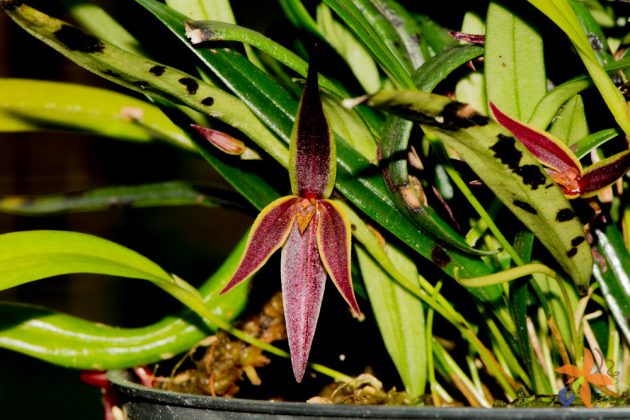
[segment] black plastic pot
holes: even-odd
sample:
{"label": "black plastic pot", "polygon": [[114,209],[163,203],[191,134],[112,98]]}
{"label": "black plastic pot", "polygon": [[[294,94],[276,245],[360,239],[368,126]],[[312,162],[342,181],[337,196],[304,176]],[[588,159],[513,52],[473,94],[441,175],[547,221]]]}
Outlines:
{"label": "black plastic pot", "polygon": [[534,420],[549,419],[630,419],[630,408],[526,408],[495,408],[491,409],[469,408],[401,407],[387,406],[361,406],[296,403],[292,402],[272,402],[253,400],[219,398],[170,392],[148,388],[130,381],[124,371],[110,371],[108,377],[112,384],[115,401],[131,420],[176,420],[241,419],[253,420],[266,419],[332,419],[336,418],[375,419],[528,419]]}

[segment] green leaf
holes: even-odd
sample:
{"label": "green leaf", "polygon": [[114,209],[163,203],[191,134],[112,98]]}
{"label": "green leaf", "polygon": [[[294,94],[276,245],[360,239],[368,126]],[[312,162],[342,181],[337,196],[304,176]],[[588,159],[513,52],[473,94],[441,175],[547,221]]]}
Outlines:
{"label": "green leaf", "polygon": [[144,142],[160,139],[189,150],[195,149],[185,132],[173,123],[155,106],[132,97],[108,90],[69,83],[7,78],[0,80],[0,131],[30,131],[42,129],[62,129],[92,133],[111,138]]}
{"label": "green leaf", "polygon": [[600,26],[595,19],[585,2],[573,0],[569,0],[571,6],[582,27],[585,34],[587,34],[589,42],[600,64],[603,66],[614,60],[609,48],[608,41]]}
{"label": "green leaf", "polygon": [[[443,249],[433,240],[419,233],[411,223],[401,218],[389,197],[382,179],[369,162],[363,158],[342,139],[337,136],[337,189],[371,218],[391,232],[424,257],[433,261],[443,270],[452,276],[455,266],[472,276],[488,273],[489,269],[480,259],[471,257],[461,253]],[[297,108],[297,101],[273,80],[235,52],[221,49],[216,49],[211,52],[203,49],[194,49],[185,39],[184,32],[183,17],[160,3],[150,0],[136,0],[153,13],[208,65],[257,115],[285,141],[288,142]],[[481,298],[485,300],[498,299],[502,290],[498,287],[480,291]]]}
{"label": "green leaf", "polygon": [[396,85],[403,87],[409,87],[413,86],[410,75],[413,70],[409,61],[399,41],[398,36],[391,25],[368,0],[325,0],[326,4],[342,19],[357,38],[371,53],[375,59]]}
{"label": "green leaf", "polygon": [[484,67],[487,97],[489,101],[493,102],[506,113],[520,120],[527,120],[533,112],[535,106],[546,93],[546,81],[542,38],[535,29],[530,26],[525,19],[515,14],[502,3],[492,1],[489,5],[486,26],[485,61]]}
{"label": "green leaf", "polygon": [[[241,42],[259,49],[302,76],[306,78],[308,66],[307,62],[290,50],[284,47],[271,39],[256,31],[233,24],[213,21],[191,21],[186,23],[186,34],[193,44],[198,44],[209,41],[236,41]],[[339,94],[343,93],[337,87],[325,78],[320,76],[320,83],[323,87]]]}
{"label": "green leaf", "polygon": [[[1,302],[0,307],[0,347],[21,353],[62,366],[79,369],[105,369],[125,368],[157,362],[188,350],[218,327],[212,325],[204,326],[191,317],[189,311],[183,311],[178,315],[170,315],[151,325],[137,328],[120,328],[89,321],[43,308],[16,303]],[[242,287],[226,295],[219,296],[219,292],[227,281],[237,265],[246,243],[244,237],[217,271],[198,289],[205,303],[214,315],[226,321],[232,320],[242,312],[247,302],[248,288]]]}
{"label": "green leaf", "polygon": [[630,275],[629,271],[630,265],[630,256],[619,231],[614,225],[609,225],[602,229],[595,229],[596,249],[601,258],[596,259],[594,275],[602,290],[602,294],[617,324],[627,341],[630,341],[630,329],[627,322],[630,317]]}
{"label": "green leaf", "polygon": [[549,133],[560,139],[565,143],[570,146],[574,144],[579,140],[587,136],[589,132],[583,101],[580,95],[576,95],[566,102],[564,106],[558,114],[549,130]]}
{"label": "green leaf", "polygon": [[143,50],[140,44],[125,28],[109,15],[105,10],[95,3],[88,0],[60,0],[65,7],[76,21],[80,23],[87,31],[96,36],[108,40],[115,45],[128,51],[143,54]]}
{"label": "green leaf", "polygon": [[[421,302],[398,284],[360,247],[355,247],[363,278],[377,323],[388,352],[394,363],[410,396],[416,397],[424,393],[426,382],[425,327],[424,312]],[[416,266],[405,255],[395,248],[386,245],[386,251],[392,262],[404,276],[412,281],[418,277]]]}
{"label": "green leaf", "polygon": [[0,197],[0,211],[14,214],[27,215],[45,215],[81,211],[96,211],[124,207],[136,208],[162,206],[199,205],[211,207],[227,206],[242,209],[246,207],[240,195],[219,186],[206,185],[202,186],[179,181],[128,186],[120,186],[101,188],[65,194],[58,194],[43,196],[32,196],[8,195]]}
{"label": "green leaf", "polygon": [[196,20],[212,20],[230,23],[235,23],[234,15],[231,8],[229,0],[167,0],[166,4],[170,7],[176,10],[190,18]]}
{"label": "green leaf", "polygon": [[337,52],[348,64],[355,76],[366,92],[372,93],[378,90],[381,85],[380,76],[376,64],[366,49],[354,37],[346,28],[334,20],[331,12],[328,6],[324,3],[320,3],[317,8],[317,26],[323,37]]}
{"label": "green leaf", "polygon": [[593,150],[601,146],[610,140],[622,134],[621,130],[615,129],[605,129],[591,134],[578,140],[571,148],[575,151],[576,156],[581,159],[591,152]]}
{"label": "green leaf", "polygon": [[266,144],[265,150],[273,157],[285,165],[288,161],[288,152],[267,129],[248,109],[242,102],[222,90],[209,85],[181,71],[135,55],[120,49],[111,44],[87,34],[79,29],[59,20],[46,15],[21,3],[19,7],[7,10],[7,14],[30,33],[78,64],[100,76],[142,93],[147,93],[168,99],[175,97],[183,103],[200,112],[208,114],[230,125],[237,127],[249,137],[262,141]]}
{"label": "green leaf", "polygon": [[602,96],[615,119],[626,135],[630,135],[630,118],[628,115],[626,102],[623,96],[599,62],[577,17],[568,0],[529,0],[529,2],[550,18],[554,23],[560,27],[570,39],[577,51],[593,81]]}
{"label": "green leaf", "polygon": [[313,19],[304,5],[302,4],[301,0],[279,0],[279,3],[285,14],[291,23],[296,27],[307,31],[316,36],[322,37],[316,22]]}
{"label": "green leaf", "polygon": [[[406,158],[412,123],[399,117],[390,116],[382,129],[381,161],[387,164],[384,173],[392,199],[400,211],[408,217],[424,232],[441,242],[445,244],[468,253],[481,255],[486,252],[479,251],[468,245],[465,241],[450,225],[443,221],[433,209],[425,204],[418,184],[414,188],[414,183],[408,172]],[[452,72],[465,63],[481,54],[484,50],[477,46],[454,45],[445,49],[424,63],[416,72],[414,79],[418,88],[427,91],[431,91]]]}
{"label": "green leaf", "polygon": [[326,92],[321,92],[323,105],[327,116],[334,132],[344,139],[363,157],[372,163],[377,162],[377,155],[378,149],[376,141],[370,130],[359,116],[353,110],[349,110],[342,105],[337,98],[326,94]]}
{"label": "green leaf", "polygon": [[570,276],[580,291],[587,290],[593,262],[583,229],[565,197],[526,148],[499,125],[478,114],[467,105],[455,102],[445,97],[418,91],[391,91],[377,93],[369,98],[367,103],[423,124],[440,138],[449,147],[456,151],[471,167],[480,178],[496,195],[537,237]]}
{"label": "green leaf", "polygon": [[0,290],[4,290],[15,286],[45,278],[64,274],[79,273],[101,274],[146,280],[153,283],[167,292],[203,317],[207,316],[208,310],[197,291],[187,283],[175,276],[169,274],[154,263],[137,253],[112,242],[93,236],[80,233],[60,231],[25,231],[8,233],[0,235]]}
{"label": "green leaf", "polygon": [[544,130],[547,128],[563,105],[563,104],[582,91],[591,86],[592,82],[587,77],[578,77],[557,86],[546,94],[537,105],[533,113],[529,119],[528,124],[539,129]]}

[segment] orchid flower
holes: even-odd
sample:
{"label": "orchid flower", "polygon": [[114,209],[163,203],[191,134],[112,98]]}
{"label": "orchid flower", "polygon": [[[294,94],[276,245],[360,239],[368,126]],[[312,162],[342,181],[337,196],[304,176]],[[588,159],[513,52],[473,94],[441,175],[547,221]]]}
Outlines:
{"label": "orchid flower", "polygon": [[502,112],[491,102],[490,107],[497,122],[507,129],[546,167],[550,176],[568,198],[589,197],[596,195],[599,191],[610,185],[625,174],[630,168],[630,149],[624,151],[609,157],[584,169],[576,155],[568,146],[550,134],[532,127],[513,119]]}
{"label": "orchid flower", "polygon": [[584,349],[584,357],[582,369],[577,367],[578,366],[567,364],[554,370],[557,372],[569,376],[569,384],[577,380],[577,379],[584,378],[584,379],[579,388],[579,396],[584,405],[592,408],[590,384],[600,388],[600,389],[609,386],[613,384],[611,377],[605,373],[600,373],[598,367],[595,374],[595,365],[593,355],[589,349]]}
{"label": "orchid flower", "polygon": [[233,276],[221,293],[225,293],[251,276],[260,269],[275,251],[282,247],[281,260],[281,281],[288,339],[294,375],[298,383],[302,380],[306,367],[323,297],[326,277],[330,277],[350,307],[355,316],[362,318],[354,293],[350,272],[350,258],[351,230],[349,220],[337,204],[328,199],[333,189],[336,171],[336,158],[334,138],[323,109],[319,92],[316,70],[312,59],[291,137],[289,166],[292,195],[277,199],[262,210],[256,219],[250,233],[244,254]]}

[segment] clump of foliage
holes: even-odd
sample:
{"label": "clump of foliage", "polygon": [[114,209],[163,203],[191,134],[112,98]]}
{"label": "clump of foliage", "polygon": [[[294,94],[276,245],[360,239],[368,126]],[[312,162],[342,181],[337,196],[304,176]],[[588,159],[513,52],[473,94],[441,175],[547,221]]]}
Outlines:
{"label": "clump of foliage", "polygon": [[[18,0],[0,0],[1,7],[19,26],[87,70],[129,89],[128,95],[71,83],[1,79],[0,131],[25,131],[58,128],[137,142],[162,141],[204,160],[232,186],[233,191],[203,188],[184,182],[112,187],[70,195],[1,198],[0,210],[28,215],[103,210],[114,200],[134,206],[193,205],[252,207],[261,211],[248,241],[243,239],[213,276],[199,290],[127,248],[86,234],[54,231],[13,232],[0,235],[0,287],[7,288],[58,274],[85,272],[148,280],[176,297],[200,318],[183,313],[139,329],[111,328],[45,309],[5,303],[0,309],[14,321],[0,331],[0,346],[79,370],[142,366],[188,350],[218,328],[272,355],[292,358],[294,375],[299,382],[307,368],[326,277],[330,277],[351,308],[338,317],[372,317],[407,395],[386,391],[369,375],[351,381],[350,375],[312,362],[310,369],[344,383],[335,400],[425,402],[438,406],[462,403],[486,408],[501,400],[517,405],[592,405],[592,401],[617,401],[629,387],[630,329],[628,172],[630,123],[627,102],[627,9],[613,1],[543,0],[453,2],[447,18],[421,2],[385,0],[279,0],[283,25],[292,29],[285,39],[237,25],[228,0],[178,1],[135,0],[144,18],[155,23],[189,61],[183,64],[163,49],[144,48],[134,37],[142,28],[125,28],[103,8],[85,0],[61,0],[76,22],[71,24],[45,14]],[[282,285],[291,354],[231,324],[248,303],[247,287],[241,286],[282,246]],[[319,43],[320,65],[308,67],[308,50]]]}

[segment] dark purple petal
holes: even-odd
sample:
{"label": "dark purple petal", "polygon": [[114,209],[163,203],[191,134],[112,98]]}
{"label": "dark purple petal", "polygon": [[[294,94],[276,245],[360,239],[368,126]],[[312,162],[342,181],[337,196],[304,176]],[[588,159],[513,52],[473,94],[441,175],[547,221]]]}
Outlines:
{"label": "dark purple petal", "polygon": [[329,196],[334,185],[336,165],[334,138],[323,109],[319,91],[315,61],[311,58],[306,84],[303,92],[291,138],[289,170],[293,194],[306,198],[325,198]]}
{"label": "dark purple petal", "polygon": [[350,306],[355,315],[360,318],[363,318],[354,294],[350,270],[351,262],[350,246],[351,244],[351,228],[349,222],[343,213],[332,201],[324,200],[318,200],[318,207],[320,217],[317,232],[317,239],[320,256],[325,268],[339,291]]}
{"label": "dark purple petal", "polygon": [[630,149],[619,153],[594,164],[586,169],[579,182],[580,186],[581,196],[586,197],[594,195],[600,190],[610,185],[625,174],[630,168]]}
{"label": "dark purple petal", "polygon": [[297,382],[301,382],[306,368],[323,298],[326,274],[317,249],[316,230],[318,215],[315,215],[302,235],[296,223],[293,224],[290,234],[282,250],[281,259],[281,276],[284,308],[288,339],[294,375]]}
{"label": "dark purple petal", "polygon": [[234,275],[222,291],[221,294],[225,293],[255,273],[269,258],[272,254],[284,244],[289,233],[295,217],[294,205],[301,200],[299,197],[289,196],[276,200],[263,209],[256,219],[251,229],[245,251]]}
{"label": "dark purple petal", "polygon": [[543,164],[559,172],[571,173],[577,175],[581,174],[582,170],[580,162],[570,148],[549,134],[539,130],[513,119],[500,111],[491,101],[490,107],[497,122],[507,129]]}

